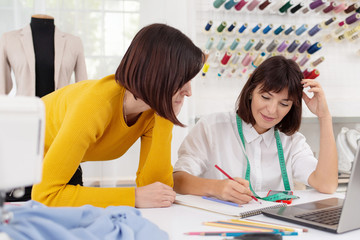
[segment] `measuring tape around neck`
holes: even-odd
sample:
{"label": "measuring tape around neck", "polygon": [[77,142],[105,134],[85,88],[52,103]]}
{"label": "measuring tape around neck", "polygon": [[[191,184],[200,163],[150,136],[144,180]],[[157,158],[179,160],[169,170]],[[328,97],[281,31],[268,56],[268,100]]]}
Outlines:
{"label": "measuring tape around neck", "polygon": [[[286,169],[285,160],[284,158],[282,145],[280,137],[278,130],[275,130],[275,136],[278,153],[280,167],[283,181],[284,187],[286,191],[290,191],[291,190],[290,186]],[[285,193],[280,193],[269,196],[262,198],[259,197],[254,191],[251,184],[250,179],[250,163],[248,159],[247,154],[244,152],[245,157],[247,161],[247,165],[245,177],[246,180],[249,181],[250,190],[251,190],[256,198],[259,198],[268,201],[274,201],[292,198],[296,198],[296,196],[284,194]],[[245,150],[245,142],[242,127],[242,121],[238,115],[236,113],[236,117],[238,132],[244,148]]]}

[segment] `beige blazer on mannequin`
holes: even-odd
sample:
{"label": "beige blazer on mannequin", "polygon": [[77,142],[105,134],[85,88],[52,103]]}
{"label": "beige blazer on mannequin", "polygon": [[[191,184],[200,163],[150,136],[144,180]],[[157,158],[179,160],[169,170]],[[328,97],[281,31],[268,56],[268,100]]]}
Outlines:
{"label": "beige blazer on mannequin", "polygon": [[[30,25],[28,25],[21,29],[5,33],[3,35],[0,40],[0,95],[9,93],[13,86],[11,75],[11,69],[14,73],[17,88],[16,95],[35,96],[35,57],[31,29]],[[65,86],[70,83],[72,73],[75,72],[75,80],[76,82],[87,79],[87,74],[84,56],[83,46],[80,38],[70,34],[61,32],[60,30],[55,27],[55,33],[54,37],[55,45],[54,79],[55,83],[55,90]]]}

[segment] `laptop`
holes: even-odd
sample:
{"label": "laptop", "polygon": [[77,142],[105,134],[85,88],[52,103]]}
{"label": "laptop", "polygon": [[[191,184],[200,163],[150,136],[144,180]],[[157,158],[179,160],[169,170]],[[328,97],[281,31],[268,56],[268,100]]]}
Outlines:
{"label": "laptop", "polygon": [[292,206],[283,207],[275,209],[271,209],[262,211],[265,216],[276,218],[282,220],[299,224],[334,233],[342,233],[360,228],[360,209],[359,205],[360,193],[360,142],[358,142],[357,150],[353,164],[352,170],[347,189],[346,195],[344,199],[332,198],[306,203]]}

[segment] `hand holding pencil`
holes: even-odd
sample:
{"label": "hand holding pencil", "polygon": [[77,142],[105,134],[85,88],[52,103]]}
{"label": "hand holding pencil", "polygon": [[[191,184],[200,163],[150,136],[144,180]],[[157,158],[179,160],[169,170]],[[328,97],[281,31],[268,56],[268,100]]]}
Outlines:
{"label": "hand holding pencil", "polygon": [[217,185],[215,187],[215,194],[214,192],[215,197],[220,198],[218,199],[234,202],[240,204],[245,204],[249,202],[253,199],[253,195],[249,188],[249,183],[247,180],[240,178],[233,178],[230,176],[219,167],[216,164],[215,167],[223,173],[229,179],[226,179],[219,181]]}

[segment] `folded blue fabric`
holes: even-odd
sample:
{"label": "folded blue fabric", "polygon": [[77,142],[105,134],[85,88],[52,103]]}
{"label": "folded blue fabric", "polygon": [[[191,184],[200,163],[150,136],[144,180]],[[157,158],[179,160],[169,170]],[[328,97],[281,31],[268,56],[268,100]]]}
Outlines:
{"label": "folded blue fabric", "polygon": [[40,203],[33,201],[29,201],[21,206],[17,206],[9,205],[5,206],[5,210],[12,213],[13,217],[8,224],[0,224],[0,232],[6,232],[13,240],[27,240],[31,239],[42,240],[65,240],[77,240],[81,239],[92,240],[149,240],[158,240],[169,239],[168,234],[160,229],[154,224],[148,220],[142,217],[140,211],[134,208],[125,206],[112,206],[105,208],[100,208],[89,205],[85,205],[81,207],[48,207]]}

